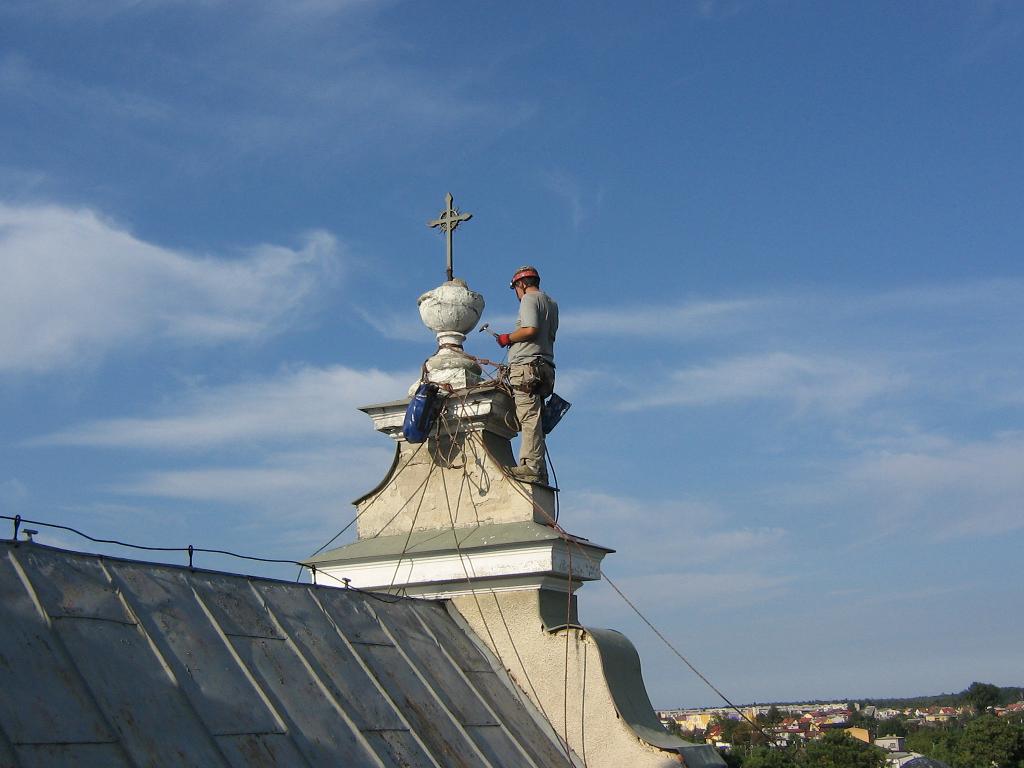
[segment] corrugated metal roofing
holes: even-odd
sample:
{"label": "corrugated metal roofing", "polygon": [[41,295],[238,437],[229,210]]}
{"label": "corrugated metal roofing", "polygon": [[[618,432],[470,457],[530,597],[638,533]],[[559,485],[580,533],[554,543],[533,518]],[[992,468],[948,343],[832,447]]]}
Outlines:
{"label": "corrugated metal roofing", "polygon": [[523,701],[491,657],[455,622],[441,602],[374,596],[360,592],[78,554],[36,545],[5,542],[0,556],[0,766],[175,766],[407,766],[411,768],[565,766],[568,758],[551,730],[529,703]]}

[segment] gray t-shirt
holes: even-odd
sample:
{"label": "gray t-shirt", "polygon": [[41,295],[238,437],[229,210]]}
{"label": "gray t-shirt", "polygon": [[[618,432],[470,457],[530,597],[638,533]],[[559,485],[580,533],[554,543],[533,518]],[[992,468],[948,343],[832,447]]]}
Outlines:
{"label": "gray t-shirt", "polygon": [[558,326],[558,307],[556,302],[546,294],[540,291],[531,291],[524,294],[520,305],[516,328],[533,327],[538,329],[537,335],[529,341],[515,343],[510,347],[509,360],[510,364],[526,363],[535,358],[545,358],[554,368],[554,358],[553,349]]}

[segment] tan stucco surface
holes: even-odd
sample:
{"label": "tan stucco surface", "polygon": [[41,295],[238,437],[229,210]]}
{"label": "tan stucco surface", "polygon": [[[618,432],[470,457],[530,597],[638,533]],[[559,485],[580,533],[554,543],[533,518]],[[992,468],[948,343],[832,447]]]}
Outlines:
{"label": "tan stucco surface", "polygon": [[574,627],[549,633],[541,624],[537,591],[486,592],[453,598],[452,602],[476,633],[500,659],[512,678],[537,705],[559,735],[568,739],[571,748],[592,768],[667,768],[680,765],[679,756],[653,747],[641,741],[618,715],[603,670],[598,646],[585,630]]}
{"label": "tan stucco surface", "polygon": [[359,538],[407,534],[411,531],[451,528],[453,520],[457,527],[525,521],[549,522],[554,512],[554,490],[543,486],[516,483],[518,491],[504,473],[500,465],[511,466],[515,463],[508,440],[486,433],[463,432],[453,438],[441,437],[420,445],[398,442],[399,455],[393,469],[380,489],[357,501]]}

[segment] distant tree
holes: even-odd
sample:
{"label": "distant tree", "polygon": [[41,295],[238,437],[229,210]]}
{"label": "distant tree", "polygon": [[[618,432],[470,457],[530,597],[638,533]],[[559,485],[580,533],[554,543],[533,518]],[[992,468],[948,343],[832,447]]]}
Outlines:
{"label": "distant tree", "polygon": [[745,768],[746,764],[744,754],[739,751],[729,751],[720,753],[728,768]]}
{"label": "distant tree", "polygon": [[883,768],[885,764],[885,754],[883,750],[855,739],[842,731],[829,731],[822,738],[808,744],[800,764],[804,768]]}
{"label": "distant tree", "polygon": [[771,705],[766,713],[758,713],[756,720],[757,723],[762,725],[771,726],[778,725],[784,719],[784,715],[775,705]]}
{"label": "distant tree", "polygon": [[730,718],[722,715],[717,714],[712,717],[709,726],[718,725],[722,728],[722,735],[721,740],[731,744],[736,728],[741,724],[739,720]]}
{"label": "distant tree", "polygon": [[985,713],[987,708],[999,705],[1001,701],[1002,695],[1001,690],[996,685],[985,683],[973,682],[961,695],[964,700],[973,706],[979,715]]}
{"label": "distant tree", "polygon": [[984,715],[973,720],[965,727],[953,760],[954,768],[1024,768],[1024,726],[1019,725],[991,715]]}
{"label": "distant tree", "polygon": [[766,740],[765,736],[761,733],[760,729],[753,726],[745,720],[736,724],[731,733],[730,743],[737,746],[744,746],[748,748],[764,744]]}
{"label": "distant tree", "polygon": [[901,717],[892,717],[877,722],[874,731],[875,738],[888,735],[895,736],[907,736],[908,730],[905,720]]}
{"label": "distant tree", "polygon": [[877,724],[876,717],[865,715],[862,709],[851,709],[848,720],[848,724],[852,727],[862,727],[872,731]]}
{"label": "distant tree", "polygon": [[760,746],[750,751],[743,763],[743,768],[800,768],[795,751],[789,748],[775,748]]}
{"label": "distant tree", "polygon": [[953,765],[963,730],[957,727],[955,728],[922,728],[908,734],[905,740],[906,749],[949,764]]}

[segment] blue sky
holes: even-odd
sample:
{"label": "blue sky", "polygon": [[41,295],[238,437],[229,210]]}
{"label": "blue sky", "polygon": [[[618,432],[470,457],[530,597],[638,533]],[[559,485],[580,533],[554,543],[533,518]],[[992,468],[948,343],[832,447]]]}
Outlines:
{"label": "blue sky", "polygon": [[[142,544],[223,547],[265,557],[304,558],[352,518],[350,501],[375,485],[390,464],[391,446],[355,407],[402,396],[433,344],[416,313],[415,297],[444,279],[443,238],[426,227],[450,190],[474,219],[457,232],[455,272],[486,297],[485,319],[507,329],[516,308],[506,284],[515,266],[534,262],[562,309],[557,390],[575,404],[551,441],[566,528],[617,549],[605,569],[716,685],[739,702],[960,691],[974,680],[1021,684],[1024,520],[1024,216],[1024,8],[1005,2],[701,2],[543,4],[176,0],[0,0],[0,508]],[[717,698],[654,639],[605,585],[581,590],[583,621],[623,629],[639,646],[656,706],[715,705]],[[207,559],[203,564],[291,578],[293,570]],[[72,535],[43,533],[45,543],[88,549]],[[477,335],[467,349],[491,357],[497,349]]]}

